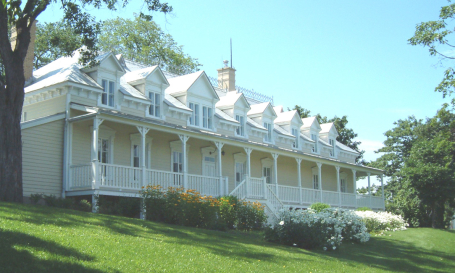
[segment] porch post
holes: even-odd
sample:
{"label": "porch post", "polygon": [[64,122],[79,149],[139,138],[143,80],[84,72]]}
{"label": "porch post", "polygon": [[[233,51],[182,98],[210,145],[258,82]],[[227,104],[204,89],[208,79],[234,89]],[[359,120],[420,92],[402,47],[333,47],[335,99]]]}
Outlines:
{"label": "porch post", "polygon": [[225,194],[223,191],[223,185],[222,168],[222,148],[224,145],[224,143],[220,142],[215,142],[215,145],[217,149],[218,161],[218,171],[220,182],[220,196],[229,194],[226,192]]}
{"label": "porch post", "polygon": [[99,180],[99,170],[98,149],[98,141],[99,127],[103,121],[103,119],[99,119],[96,115],[93,121],[92,137],[91,158],[92,169],[91,171],[92,181],[92,189],[98,189],[100,181]]}
{"label": "porch post", "polygon": [[380,174],[381,184],[382,192],[383,208],[385,212],[385,206],[384,191],[383,176],[383,174]]}
{"label": "porch post", "polygon": [[339,175],[340,168],[339,166],[335,166],[336,170],[337,185],[337,189],[339,197],[339,205],[340,209],[342,205],[341,196],[341,192],[340,177],[340,173]]}
{"label": "porch post", "polygon": [[356,170],[352,170],[353,176],[353,192],[355,196],[355,208],[357,208],[357,198],[356,183]]}
{"label": "porch post", "polygon": [[182,146],[183,162],[183,188],[186,189],[188,188],[188,176],[187,159],[187,155],[186,144],[189,138],[190,137],[182,134],[178,136],[182,142]]}
{"label": "porch post", "polygon": [[370,174],[369,172],[367,173],[368,177],[368,186],[369,202],[369,206],[371,210],[372,208],[372,198],[371,194],[370,181]]}
{"label": "porch post", "polygon": [[321,204],[323,201],[323,197],[322,194],[323,196],[322,187],[322,176],[321,178],[322,173],[321,171],[322,163],[318,162],[317,161],[318,171],[318,181],[320,192],[320,200]]}
{"label": "porch post", "polygon": [[250,157],[251,153],[253,150],[252,148],[244,147],[244,149],[247,155],[247,166],[246,168],[247,174],[250,178],[251,176],[251,164]]}
{"label": "porch post", "polygon": [[298,179],[299,195],[299,204],[302,204],[302,193],[301,176],[301,163],[302,159],[300,158],[294,158],[296,159],[298,175]]}
{"label": "porch post", "polygon": [[277,159],[279,155],[276,153],[272,153],[272,155],[274,162],[274,178],[276,186],[276,193],[277,197],[279,197],[279,193],[278,192],[279,188],[278,184],[277,167]]}
{"label": "porch post", "polygon": [[[146,134],[148,133],[149,129],[141,126],[137,126],[138,131],[141,135],[141,157],[142,177],[141,182],[140,189],[145,186],[146,182],[146,164],[145,160],[146,156],[145,150],[146,140]],[[140,218],[144,220],[145,220],[145,213],[143,204],[143,200],[142,198],[141,205],[141,209]]]}

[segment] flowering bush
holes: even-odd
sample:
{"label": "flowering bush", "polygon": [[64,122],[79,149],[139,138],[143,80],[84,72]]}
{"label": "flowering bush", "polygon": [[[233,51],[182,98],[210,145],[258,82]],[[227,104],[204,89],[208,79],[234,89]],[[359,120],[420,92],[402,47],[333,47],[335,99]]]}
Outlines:
{"label": "flowering bush", "polygon": [[363,243],[369,240],[370,236],[363,221],[353,211],[341,209],[325,209],[320,212],[311,209],[306,210],[285,210],[281,211],[279,220],[270,228],[266,232],[266,238],[267,240],[284,244],[309,249],[320,247],[326,250],[335,250],[341,243],[344,240]]}
{"label": "flowering bush", "polygon": [[362,211],[356,211],[356,214],[365,222],[368,232],[394,231],[401,230],[405,230],[407,226],[409,226],[401,216],[392,214],[389,212],[384,212]]}
{"label": "flowering bush", "polygon": [[183,188],[177,188],[169,187],[166,192],[159,186],[147,186],[141,192],[143,198],[146,211],[146,219],[154,221],[159,221],[173,224],[205,228],[222,230],[235,228],[243,230],[261,229],[266,219],[263,207],[260,203],[253,203],[241,201],[232,196],[226,196],[218,199],[211,196],[202,196],[194,190],[183,190]]}

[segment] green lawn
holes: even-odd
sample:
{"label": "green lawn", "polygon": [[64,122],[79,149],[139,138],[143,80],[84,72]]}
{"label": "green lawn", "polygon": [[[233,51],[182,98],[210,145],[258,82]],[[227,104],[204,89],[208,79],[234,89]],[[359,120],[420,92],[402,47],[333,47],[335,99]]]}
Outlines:
{"label": "green lawn", "polygon": [[21,205],[0,202],[0,272],[205,272],[378,272],[382,271],[421,272],[454,272],[455,264],[455,232],[451,231],[424,229],[413,229],[392,233],[382,237],[374,237],[365,244],[360,245],[344,244],[335,252],[310,251],[268,243],[264,241],[259,233],[221,232],[167,225],[133,219],[58,209],[41,206]]}

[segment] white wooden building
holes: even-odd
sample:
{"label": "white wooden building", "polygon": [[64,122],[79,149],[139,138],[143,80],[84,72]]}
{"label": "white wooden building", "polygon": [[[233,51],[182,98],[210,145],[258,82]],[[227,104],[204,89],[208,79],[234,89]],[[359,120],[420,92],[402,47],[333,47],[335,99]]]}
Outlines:
{"label": "white wooden building", "polygon": [[180,76],[164,72],[158,66],[148,67],[126,60],[120,55],[106,53],[98,57],[99,65],[89,68],[78,65],[77,56],[61,58],[35,71],[26,88],[22,121],[24,197],[36,193],[52,194],[65,197],[103,195],[138,197],[142,186],[155,185],[192,188],[206,195],[218,196],[229,194],[263,203],[269,216],[275,214],[282,207],[306,208],[315,202],[324,202],[336,207],[355,208],[365,206],[378,210],[385,208],[383,197],[356,195],[356,176],[382,175],[382,170],[356,165],[357,152],[336,141],[337,132],[333,124],[319,124],[315,117],[301,119],[296,111],[284,111],[282,106],[273,106],[273,99],[235,86],[235,69],[226,66],[218,70],[218,79],[209,78],[204,71]]}

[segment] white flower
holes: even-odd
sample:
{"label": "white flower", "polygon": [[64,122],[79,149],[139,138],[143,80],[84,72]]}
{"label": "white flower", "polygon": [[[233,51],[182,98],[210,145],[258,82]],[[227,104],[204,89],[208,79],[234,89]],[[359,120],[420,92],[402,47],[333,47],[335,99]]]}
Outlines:
{"label": "white flower", "polygon": [[337,247],[333,246],[333,250],[336,250],[336,248]]}
{"label": "white flower", "polygon": [[284,225],[284,221],[282,221],[278,224],[283,225]]}
{"label": "white flower", "polygon": [[327,249],[327,247],[323,247],[323,250],[326,251]]}

